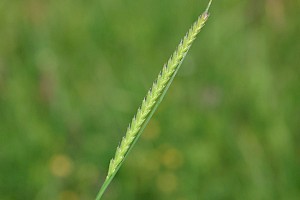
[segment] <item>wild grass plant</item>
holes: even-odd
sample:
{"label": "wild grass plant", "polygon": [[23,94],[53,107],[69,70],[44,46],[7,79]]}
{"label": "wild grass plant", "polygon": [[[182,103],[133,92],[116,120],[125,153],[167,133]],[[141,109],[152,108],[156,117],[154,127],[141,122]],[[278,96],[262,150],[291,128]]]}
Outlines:
{"label": "wild grass plant", "polygon": [[[195,18],[204,11],[209,0],[135,1],[79,1],[0,1],[1,18],[0,75],[0,200],[47,199],[94,199],[107,174],[108,164],[125,133],[124,122],[128,125],[162,66],[174,50]],[[261,1],[219,1],[213,7],[208,23],[189,53],[162,103],[152,118],[141,136],[145,136],[129,155],[101,199],[162,199],[166,200],[181,199],[281,199],[298,200],[300,196],[300,105],[299,33],[300,29],[299,9],[295,0]]]}
{"label": "wild grass plant", "polygon": [[159,105],[163,99],[167,91],[178,71],[183,61],[196,37],[203,27],[209,16],[208,11],[213,0],[210,0],[206,9],[198,18],[193,24],[184,37],[180,42],[177,48],[163,67],[159,74],[157,78],[143,100],[141,105],[138,109],[136,114],[129,125],[125,134],[116,150],[114,158],[110,160],[108,172],[105,180],[97,195],[96,200],[100,200],[105,191],[112,180],[118,171],[125,159],[128,154],[133,147]]}

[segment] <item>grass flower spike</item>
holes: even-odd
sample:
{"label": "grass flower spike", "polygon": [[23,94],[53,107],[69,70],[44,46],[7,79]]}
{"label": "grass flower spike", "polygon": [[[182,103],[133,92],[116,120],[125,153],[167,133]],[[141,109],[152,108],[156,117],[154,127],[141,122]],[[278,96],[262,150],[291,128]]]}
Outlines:
{"label": "grass flower spike", "polygon": [[127,129],[126,133],[122,140],[117,148],[114,158],[110,162],[108,172],[105,181],[100,190],[95,200],[100,200],[101,197],[109,184],[117,172],[125,158],[137,140],[160,103],[174,78],[180,66],[197,35],[200,31],[204,25],[207,20],[209,15],[208,10],[212,1],[210,1],[204,13],[200,15],[196,22],[194,23],[185,36],[181,41],[176,50],[167,62],[163,67],[156,80],[153,84],[151,88],[148,92],[136,114],[133,118]]}

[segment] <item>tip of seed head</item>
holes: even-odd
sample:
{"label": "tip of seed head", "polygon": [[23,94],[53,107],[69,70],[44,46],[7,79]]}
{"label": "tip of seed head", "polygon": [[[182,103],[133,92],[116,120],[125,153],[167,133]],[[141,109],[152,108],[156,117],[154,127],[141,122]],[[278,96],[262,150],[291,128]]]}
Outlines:
{"label": "tip of seed head", "polygon": [[205,11],[202,15],[202,18],[205,20],[207,20],[210,14],[209,13]]}
{"label": "tip of seed head", "polygon": [[205,13],[208,13],[208,11],[211,5],[212,1],[213,0],[210,0],[207,7],[205,11]]}

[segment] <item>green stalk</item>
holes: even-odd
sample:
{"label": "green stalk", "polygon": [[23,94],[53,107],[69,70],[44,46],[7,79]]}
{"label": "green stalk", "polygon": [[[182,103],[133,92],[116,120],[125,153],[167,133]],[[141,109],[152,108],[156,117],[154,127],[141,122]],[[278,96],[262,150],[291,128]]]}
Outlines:
{"label": "green stalk", "polygon": [[185,36],[181,41],[177,48],[168,61],[163,67],[156,80],[153,84],[151,88],[148,92],[136,114],[133,118],[127,129],[126,133],[116,151],[114,158],[110,162],[107,176],[100,190],[97,195],[96,200],[100,200],[103,194],[114,177],[130,151],[133,147],[159,105],[163,99],[167,91],[178,71],[186,55],[197,35],[205,24],[207,20],[209,15],[208,11],[211,4],[212,0],[210,0],[208,5],[204,13],[200,15],[196,22],[194,23]]}

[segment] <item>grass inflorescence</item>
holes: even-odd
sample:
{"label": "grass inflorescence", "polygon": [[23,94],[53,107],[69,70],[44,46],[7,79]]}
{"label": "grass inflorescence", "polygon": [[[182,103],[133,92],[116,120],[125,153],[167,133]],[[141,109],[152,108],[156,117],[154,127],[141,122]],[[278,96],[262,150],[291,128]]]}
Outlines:
{"label": "grass inflorescence", "polygon": [[138,109],[136,114],[133,118],[127,129],[125,136],[122,139],[119,146],[117,148],[114,158],[110,162],[108,172],[105,180],[95,200],[100,200],[103,194],[120,167],[125,158],[143,131],[148,122],[152,116],[165,95],[165,94],[173,80],[180,66],[197,35],[205,24],[209,16],[208,10],[211,4],[212,0],[210,0],[206,10],[197,19],[181,41],[175,51],[171,56],[167,62],[163,67],[157,78],[154,82],[151,88],[148,92],[146,96],[143,100],[141,105]]}

